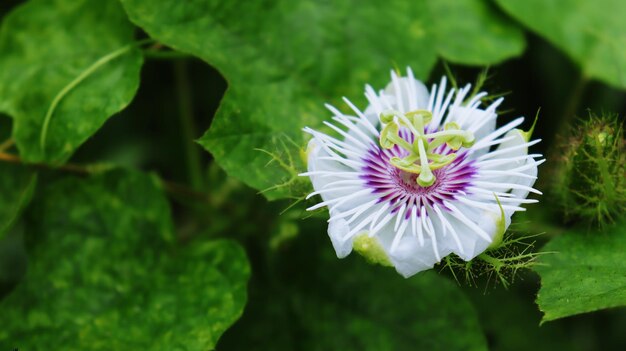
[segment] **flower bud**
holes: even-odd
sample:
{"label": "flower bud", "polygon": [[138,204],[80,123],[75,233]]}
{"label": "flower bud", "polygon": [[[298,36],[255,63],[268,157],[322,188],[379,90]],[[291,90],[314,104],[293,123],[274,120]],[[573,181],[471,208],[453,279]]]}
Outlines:
{"label": "flower bud", "polygon": [[617,115],[597,116],[592,114],[589,120],[581,123],[561,147],[561,155],[559,168],[554,187],[567,221],[582,220],[601,226],[616,221],[626,210],[625,144],[622,124]]}

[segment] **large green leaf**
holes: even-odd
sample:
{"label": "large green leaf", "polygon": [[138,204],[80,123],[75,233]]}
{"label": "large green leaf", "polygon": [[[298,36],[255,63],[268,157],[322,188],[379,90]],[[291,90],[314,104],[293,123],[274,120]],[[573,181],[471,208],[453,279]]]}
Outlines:
{"label": "large green leaf", "polygon": [[626,22],[623,15],[626,11],[626,3],[622,0],[598,0],[594,1],[578,0],[495,0],[499,5],[507,12],[539,35],[544,37],[572,58],[575,62],[579,64],[585,77],[598,79],[620,88],[626,88]]}
{"label": "large green leaf", "polygon": [[487,350],[486,341],[482,333],[475,310],[462,291],[455,283],[433,272],[425,272],[408,279],[401,278],[392,268],[371,265],[357,254],[339,261],[328,247],[328,240],[317,225],[309,224],[302,235],[281,250],[281,256],[276,265],[280,273],[266,286],[252,283],[250,304],[241,320],[225,334],[218,348],[226,350],[370,350]]}
{"label": "large green leaf", "polygon": [[[196,55],[217,68],[227,79],[229,87],[210,129],[199,141],[225,170],[254,188],[264,190],[276,184],[296,178],[296,168],[302,168],[296,149],[304,144],[301,128],[305,126],[318,127],[330,114],[322,107],[325,102],[338,103],[343,94],[359,102],[363,102],[363,85],[368,82],[379,88],[385,87],[390,68],[411,66],[418,77],[426,78],[439,55],[458,63],[479,64],[495,63],[521,53],[525,44],[518,28],[504,21],[481,0],[439,0],[417,1],[391,0],[382,4],[376,1],[281,1],[157,0],[122,0],[131,20],[148,32],[150,36],[178,50]],[[271,199],[298,191],[285,187],[265,194]],[[271,157],[254,149],[263,149],[282,161],[270,163]]]}
{"label": "large green leaf", "polygon": [[29,162],[41,162],[60,163],[68,159],[75,149],[96,132],[110,116],[124,108],[132,99],[138,87],[142,56],[139,50],[133,46],[133,28],[117,1],[82,0],[32,0],[16,8],[4,18],[0,32],[0,110],[14,117],[13,135],[23,159]]}
{"label": "large green leaf", "polygon": [[30,213],[36,224],[26,230],[30,244],[28,272],[21,284],[0,304],[0,344],[30,350],[123,350],[207,350],[212,348],[219,337],[242,313],[245,302],[249,267],[243,250],[235,242],[223,240],[188,244],[185,248],[175,245],[168,205],[155,178],[136,173],[117,172],[86,179],[65,179],[48,186]]}
{"label": "large green leaf", "polygon": [[589,233],[572,231],[564,234],[550,241],[543,250],[555,252],[554,254],[545,255],[542,261],[545,265],[535,268],[541,277],[542,285],[537,298],[538,307],[544,312],[543,321],[548,321],[572,315],[620,306],[626,306],[626,261],[623,256],[626,251],[626,224],[620,224],[599,232]]}
{"label": "large green leaf", "polygon": [[25,167],[7,163],[0,163],[0,238],[1,240],[19,215],[23,208],[27,205],[31,198],[36,182],[36,174]]}

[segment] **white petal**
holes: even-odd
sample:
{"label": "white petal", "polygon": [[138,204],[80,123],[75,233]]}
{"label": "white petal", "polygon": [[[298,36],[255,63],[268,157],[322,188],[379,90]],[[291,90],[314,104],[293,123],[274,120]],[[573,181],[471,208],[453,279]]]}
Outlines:
{"label": "white petal", "polygon": [[376,110],[372,105],[368,105],[368,106],[364,112],[364,115],[373,125],[378,127],[379,121],[379,115],[380,113],[376,111]]}
{"label": "white petal", "polygon": [[[459,250],[456,245],[452,246],[450,250],[465,260],[471,259],[475,252],[479,251],[482,246],[486,247],[490,244],[476,232],[454,216],[447,210],[442,210],[444,215],[449,222],[452,228],[458,236],[463,250]],[[476,217],[479,212],[472,208],[467,209],[461,204],[457,204],[457,206],[467,217],[472,218]],[[479,243],[484,242],[484,245]],[[449,246],[452,243],[448,243]]]}
{"label": "white petal", "polygon": [[[538,169],[536,165],[535,165],[522,172],[534,178],[526,177],[517,177],[517,183],[524,186],[533,187],[537,177],[538,173]],[[528,196],[529,190],[515,189],[510,193],[514,194],[517,199],[524,199]],[[526,162],[526,164],[529,164],[535,160],[529,158]],[[516,204],[512,203],[514,205],[518,205],[522,202]]]}
{"label": "white petal", "polygon": [[[489,171],[499,171],[503,173],[503,176],[488,177],[486,180],[493,183],[503,183],[516,184],[522,187],[533,187],[538,173],[537,164],[533,157],[529,156],[527,147],[520,148],[515,146],[518,146],[527,143],[526,137],[521,130],[515,129],[507,133],[503,138],[514,137],[509,140],[502,143],[496,151],[510,148],[512,150],[501,155],[496,159],[502,160],[511,159],[509,162],[495,163],[488,167]],[[529,191],[525,189],[513,189],[510,191],[516,199],[525,199],[528,195]],[[521,202],[509,202],[508,204],[514,206],[518,206],[522,203]],[[520,173],[526,176],[516,175],[512,173]],[[512,215],[512,211],[508,211],[508,216]],[[508,172],[512,174],[505,174]]]}
{"label": "white petal", "polygon": [[429,93],[427,88],[421,81],[407,77],[397,78],[397,83],[391,82],[387,85],[384,91],[385,95],[392,97],[392,107],[401,112],[407,112],[418,109],[426,109],[429,101]]}
{"label": "white petal", "polygon": [[478,108],[473,108],[462,106],[451,106],[448,118],[446,121],[456,121],[462,129],[472,131],[474,134],[475,140],[480,140],[490,134],[495,130],[497,116],[494,112],[485,110]]}
{"label": "white petal", "polygon": [[511,151],[501,154],[499,158],[509,158],[528,154],[528,148],[513,148],[518,145],[525,144],[527,141],[522,133],[521,129],[513,129],[504,135],[503,139],[513,136],[515,137],[500,144],[496,151],[501,150],[508,149],[512,149]]}
{"label": "white petal", "polygon": [[[326,171],[329,175],[311,175],[309,176],[315,190],[320,190],[332,183],[338,181],[347,179],[338,175],[355,171],[336,161],[322,158],[330,156],[319,144],[320,142],[314,138],[309,141],[307,149],[308,153],[307,163],[308,172]],[[353,188],[347,186],[345,190],[339,190],[335,192],[324,193],[320,195],[324,201],[328,201],[348,195],[353,192]],[[358,179],[358,174],[355,173],[354,179]],[[335,172],[337,175],[333,175]]]}
{"label": "white petal", "polygon": [[377,198],[369,202],[361,202],[357,204],[353,204],[354,208],[350,209],[342,208],[338,210],[331,210],[330,215],[328,231],[329,236],[332,242],[338,257],[341,258],[345,257],[352,251],[354,243],[354,239],[363,234],[369,234],[369,230],[372,224],[373,219],[377,213],[383,212],[389,208],[386,204],[375,204]]}
{"label": "white petal", "polygon": [[[499,242],[511,223],[511,219],[512,211],[498,211],[498,212],[483,210],[479,216],[477,221],[477,225],[491,236],[492,239],[499,238]],[[483,242],[477,242],[474,252],[469,253],[468,257],[474,258],[487,249],[489,245],[500,243],[495,241],[490,244]]]}
{"label": "white petal", "polygon": [[[398,273],[407,278],[419,272],[430,269],[435,265],[438,261],[435,255],[430,237],[425,236],[423,246],[419,241],[417,237],[409,233],[409,228],[402,238],[394,251],[391,250],[392,243],[397,233],[394,229],[394,223],[392,221],[384,226],[377,234],[379,240],[390,261],[391,261]],[[439,247],[439,253],[440,257],[446,257],[451,251],[447,248]]]}
{"label": "white petal", "polygon": [[[377,114],[371,104],[367,107],[365,111],[362,111],[348,99],[344,97],[343,100],[352,110],[356,116],[348,116],[343,114],[331,105],[327,105],[327,108],[336,115],[334,116],[341,118],[341,117],[349,119],[354,123],[354,127],[348,129],[347,133],[354,137],[359,131],[361,135],[369,136],[373,139],[377,138],[379,132],[377,128],[378,124],[378,112]],[[378,99],[377,95],[371,98]]]}
{"label": "white petal", "polygon": [[[465,216],[468,219],[476,225],[492,239],[504,233],[511,222],[510,217],[511,213],[505,212],[504,224],[502,221],[502,213],[494,207],[494,211],[486,210],[455,203],[455,205]],[[458,250],[455,244],[450,250],[463,259],[468,261],[474,258],[486,250],[491,243],[487,241],[469,226],[448,213],[444,213],[458,235],[463,247],[463,251]]]}
{"label": "white petal", "polygon": [[353,237],[345,238],[346,234],[350,232],[350,228],[345,219],[339,219],[333,220],[331,214],[331,220],[328,227],[328,234],[331,240],[333,246],[336,252],[337,258],[343,258],[350,254],[352,250],[353,244]]}
{"label": "white petal", "polygon": [[[369,122],[366,122],[361,119],[357,122],[357,126],[362,130],[366,130],[367,128],[366,123],[368,123],[376,128],[380,128],[379,114],[376,110],[372,105],[368,105],[368,106],[363,113],[364,118]],[[376,143],[378,143],[377,138],[378,140],[378,135],[372,135],[372,139]],[[367,134],[371,134],[371,132]]]}

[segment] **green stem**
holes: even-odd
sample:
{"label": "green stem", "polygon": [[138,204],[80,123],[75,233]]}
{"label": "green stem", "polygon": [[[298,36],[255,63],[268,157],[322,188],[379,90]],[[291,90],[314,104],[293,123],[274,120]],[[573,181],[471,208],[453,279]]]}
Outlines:
{"label": "green stem", "polygon": [[574,118],[577,110],[580,105],[580,101],[586,87],[588,80],[586,76],[581,72],[571,92],[566,105],[565,106],[561,120],[559,125],[566,127],[560,130],[568,130],[568,126],[572,124]]}
{"label": "green stem", "polygon": [[104,56],[99,59],[86,69],[80,73],[77,77],[65,86],[54,98],[45,115],[40,136],[40,145],[41,149],[45,154],[45,148],[48,131],[51,119],[60,101],[71,91],[77,86],[101,67],[128,52],[134,48],[154,41],[151,39],[147,39],[131,44],[127,45]]}
{"label": "green stem", "polygon": [[[101,170],[110,168],[110,166],[105,164],[90,164],[84,165],[80,164],[68,163],[62,165],[58,167],[54,167],[44,163],[32,163],[26,164],[19,156],[0,151],[0,162],[13,163],[11,164],[25,165],[31,167],[48,170],[61,171],[82,175],[89,175],[101,172]],[[204,202],[210,202],[210,196],[206,193],[200,192],[185,185],[163,179],[159,176],[165,190],[170,194],[179,195],[199,201]]]}
{"label": "green stem", "polygon": [[[556,160],[561,158],[558,141],[567,137],[571,130],[571,125],[573,124],[575,115],[580,103],[581,98],[588,82],[587,77],[581,72],[576,82],[564,107],[563,113],[560,119],[556,121],[557,129],[555,135],[547,145],[546,159],[551,160]],[[548,177],[539,177],[537,188],[549,187],[550,183]]]}
{"label": "green stem", "polygon": [[492,265],[496,271],[498,270],[504,265],[502,261],[485,253],[482,253],[477,257],[484,261]]}
{"label": "green stem", "polygon": [[193,105],[187,66],[187,61],[178,61],[174,63],[174,67],[179,106],[179,117],[183,139],[183,145],[189,181],[193,189],[200,190],[202,186],[201,156],[197,146],[193,141],[196,137],[196,129],[193,117]]}
{"label": "green stem", "polygon": [[4,152],[11,148],[15,143],[15,142],[13,138],[8,138],[8,139],[1,143],[0,146],[0,152]]}

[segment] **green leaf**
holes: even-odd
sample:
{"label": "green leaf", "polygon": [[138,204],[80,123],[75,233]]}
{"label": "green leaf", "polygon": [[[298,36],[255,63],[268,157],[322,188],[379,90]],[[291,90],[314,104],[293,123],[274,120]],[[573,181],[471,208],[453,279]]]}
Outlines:
{"label": "green leaf", "polygon": [[328,238],[315,229],[321,228],[310,224],[304,234],[281,250],[281,257],[277,263],[280,278],[281,286],[261,286],[251,285],[251,301],[243,318],[225,334],[219,345],[220,350],[244,350],[248,344],[262,350],[359,350],[487,350],[486,341],[482,333],[475,310],[462,291],[455,283],[433,272],[423,272],[409,279],[402,278],[394,269],[370,264],[354,253],[346,259],[338,260],[332,251]]}
{"label": "green leaf", "polygon": [[0,110],[14,117],[13,136],[23,159],[28,162],[45,162],[57,164],[66,161],[78,147],[99,129],[110,116],[124,108],[132,99],[138,87],[140,70],[143,59],[141,53],[133,43],[133,28],[117,1],[79,0],[32,0],[16,8],[4,18],[0,32]]}
{"label": "green leaf", "polygon": [[623,19],[623,14],[626,10],[626,2],[619,0],[600,0],[596,1],[574,0],[495,0],[505,11],[564,52],[581,67],[583,76],[587,78],[594,78],[622,89],[626,88],[626,35],[626,23]]}
{"label": "green leaf", "polygon": [[184,247],[175,245],[168,204],[156,179],[139,173],[115,172],[86,179],[72,178],[62,180],[47,186],[30,214],[38,223],[27,230],[30,247],[28,272],[21,284],[0,304],[0,344],[32,350],[123,350],[207,350],[213,348],[218,338],[241,315],[245,301],[249,267],[243,249],[232,241],[193,242]]}
{"label": "green leaf", "polygon": [[[300,128],[306,126],[317,127],[331,115],[323,106],[326,101],[339,105],[341,96],[346,95],[359,104],[363,102],[363,85],[370,82],[375,88],[383,88],[387,81],[390,68],[411,66],[418,77],[426,78],[439,55],[458,63],[477,64],[495,63],[519,54],[524,48],[523,37],[517,28],[503,20],[481,0],[414,1],[390,0],[382,6],[374,0],[331,2],[308,1],[232,2],[204,0],[181,1],[173,0],[122,0],[131,20],[161,42],[178,50],[198,56],[218,69],[228,81],[229,87],[210,129],[199,141],[228,173],[256,189],[265,190],[281,182],[286,186],[264,193],[271,199],[299,193],[297,173],[304,168],[297,149],[306,145]],[[465,43],[456,43],[461,32]]]}
{"label": "green leaf", "polygon": [[445,60],[461,64],[480,65],[491,65],[521,54],[525,47],[523,32],[507,18],[501,15],[498,9],[494,9],[489,1],[477,0],[431,0],[427,2],[430,12],[430,19],[428,23],[433,28],[428,32],[436,38],[437,52]]}
{"label": "green leaf", "polygon": [[29,202],[32,196],[36,183],[36,173],[25,167],[8,163],[0,163],[0,197],[0,239],[2,239],[19,216],[21,212]]}
{"label": "green leaf", "polygon": [[552,251],[556,253],[543,256],[542,266],[537,266],[536,270],[541,276],[542,285],[537,298],[538,307],[544,312],[543,322],[568,316],[602,309],[626,305],[626,262],[623,257],[626,250],[626,224],[622,223],[599,232],[588,233],[572,231],[555,238],[546,245],[543,251]]}

